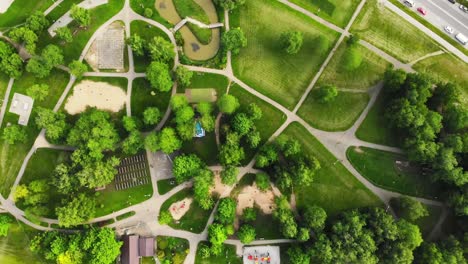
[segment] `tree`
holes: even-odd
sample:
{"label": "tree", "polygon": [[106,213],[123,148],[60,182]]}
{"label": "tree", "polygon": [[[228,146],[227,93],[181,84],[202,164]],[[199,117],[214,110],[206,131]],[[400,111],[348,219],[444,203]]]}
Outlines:
{"label": "tree", "polygon": [[139,131],[134,131],[130,132],[129,136],[122,142],[122,149],[125,154],[131,155],[135,155],[142,149],[144,145],[144,141],[142,136]]}
{"label": "tree", "polygon": [[88,69],[87,65],[77,60],[73,60],[68,66],[70,70],[70,73],[76,77],[79,80]]}
{"label": "tree", "polygon": [[221,40],[222,46],[223,46],[225,50],[231,51],[235,55],[239,54],[241,48],[243,48],[247,46],[247,39],[244,34],[244,33],[241,28],[233,28],[235,29],[231,29],[223,34]]}
{"label": "tree", "polygon": [[[112,181],[117,173],[116,165],[119,165],[120,161],[117,157],[112,157],[103,161],[93,161],[90,163],[85,162],[81,162],[82,170],[76,173],[76,175],[78,178],[81,186],[86,187],[91,189],[107,185]],[[76,163],[75,153],[81,153],[76,151],[72,155],[72,160]]]}
{"label": "tree", "polygon": [[35,100],[40,101],[42,101],[48,96],[49,92],[49,86],[45,84],[34,84],[26,90],[26,94],[31,97]]}
{"label": "tree", "polygon": [[175,121],[177,124],[178,125],[185,124],[188,122],[194,122],[192,121],[193,119],[195,114],[193,109],[191,106],[187,105],[177,110],[176,113]]}
{"label": "tree", "polygon": [[25,132],[23,128],[22,128],[18,125],[14,124],[6,127],[3,129],[3,133],[2,138],[8,144],[12,145],[18,142],[22,143],[26,142],[27,137]]}
{"label": "tree", "polygon": [[[292,264],[309,264],[310,262],[310,258],[307,253],[302,250],[299,246],[295,245],[293,246],[287,250],[287,253]],[[321,262],[324,263],[326,262]]]}
{"label": "tree", "polygon": [[20,56],[16,53],[13,53],[0,57],[0,70],[4,72],[6,74],[11,78],[18,78],[22,75],[23,71],[23,62]]}
{"label": "tree", "polygon": [[8,233],[8,231],[12,222],[10,215],[6,214],[1,214],[0,217],[0,237],[6,237]]}
{"label": "tree", "polygon": [[153,61],[149,66],[146,71],[147,77],[150,83],[152,88],[154,88],[159,91],[164,92],[171,90],[173,83],[170,74],[168,65],[164,63],[156,61]]}
{"label": "tree", "polygon": [[225,9],[229,10],[233,10],[239,7],[245,3],[245,0],[214,0],[214,3],[219,6],[220,6]]}
{"label": "tree", "polygon": [[210,195],[210,188],[214,183],[213,172],[208,169],[202,169],[194,178],[193,191],[194,189],[194,198],[199,204],[202,209],[207,210],[212,208],[214,203]]}
{"label": "tree", "polygon": [[250,225],[244,224],[239,228],[238,233],[237,235],[241,242],[241,243],[245,244],[249,244],[256,239],[256,232],[255,228]]}
{"label": "tree", "polygon": [[318,206],[312,205],[306,205],[304,209],[303,216],[304,221],[306,226],[311,229],[315,232],[319,232],[323,230],[325,226],[325,222],[327,218],[327,216],[326,211],[322,208]]}
{"label": "tree", "polygon": [[20,186],[19,184],[15,190],[14,197],[13,201],[14,200],[15,202],[28,196],[29,195],[29,191],[26,185],[21,184]]}
{"label": "tree", "polygon": [[235,219],[236,211],[236,201],[232,198],[222,198],[219,203],[218,206],[216,216],[215,215],[216,220],[223,224],[233,224]]}
{"label": "tree", "polygon": [[254,123],[253,122],[247,114],[243,113],[237,113],[231,122],[233,130],[239,134],[241,136],[247,135],[252,129],[254,127]]}
{"label": "tree", "polygon": [[64,42],[69,43],[71,43],[73,40],[72,32],[71,31],[68,27],[64,26],[64,27],[57,28],[54,32],[55,32],[57,37]]}
{"label": "tree", "polygon": [[159,36],[155,36],[148,44],[147,47],[151,57],[153,61],[157,61],[166,63],[174,59],[175,55],[174,47],[172,43]]}
{"label": "tree", "polygon": [[133,116],[125,116],[122,118],[122,122],[124,129],[128,132],[132,132],[138,130],[138,124],[137,119]]}
{"label": "tree", "polygon": [[198,174],[200,170],[207,166],[202,162],[200,158],[194,154],[188,155],[182,155],[178,156],[174,159],[173,166],[173,173],[178,184],[180,184],[192,178]]}
{"label": "tree", "polygon": [[230,144],[226,144],[221,146],[219,153],[219,157],[220,163],[224,166],[235,166],[239,165],[242,160],[244,159],[245,155],[244,149],[238,145]]}
{"label": "tree", "polygon": [[252,120],[258,120],[262,118],[263,114],[262,110],[261,109],[257,104],[253,103],[250,103],[248,107],[248,114]]}
{"label": "tree", "polygon": [[39,32],[43,30],[48,27],[49,23],[43,12],[39,11],[35,11],[32,15],[27,18],[26,21],[25,26],[29,29],[35,32]]}
{"label": "tree", "polygon": [[71,172],[71,168],[65,164],[61,163],[55,167],[54,171],[52,175],[52,183],[57,189],[60,193],[65,194],[70,194],[74,191],[78,189],[79,185],[79,181]]}
{"label": "tree", "polygon": [[222,245],[227,238],[227,235],[226,228],[222,225],[218,223],[213,223],[215,224],[210,225],[208,229],[208,236],[209,240],[212,245]]}
{"label": "tree", "polygon": [[29,53],[34,54],[36,49],[36,44],[38,40],[38,37],[35,32],[28,28],[23,26],[24,27],[16,27],[9,31],[8,36],[14,41],[18,43],[24,44],[26,49]]}
{"label": "tree", "polygon": [[43,50],[42,49],[41,56],[45,62],[50,68],[54,67],[63,63],[64,59],[63,52],[58,46],[50,44],[51,45],[47,45]]}
{"label": "tree", "polygon": [[360,39],[359,38],[357,35],[354,34],[352,35],[348,38],[346,42],[348,46],[353,46],[357,45]]}
{"label": "tree", "polygon": [[247,142],[251,148],[257,148],[259,145],[262,139],[261,138],[260,132],[256,130],[252,130],[254,131],[251,131],[246,135],[247,139],[246,137]]}
{"label": "tree", "polygon": [[333,101],[338,95],[338,91],[336,86],[332,85],[327,85],[320,87],[317,91],[317,96],[318,100],[322,103],[328,103]]}
{"label": "tree", "polygon": [[35,119],[35,122],[38,127],[46,129],[46,137],[49,141],[53,142],[57,142],[64,137],[65,137],[68,126],[66,122],[66,115],[62,112],[55,112],[51,110],[46,108],[38,107],[37,110],[37,115]]}
{"label": "tree", "polygon": [[176,95],[172,97],[170,102],[171,108],[175,111],[177,111],[182,108],[189,105],[188,102],[187,98],[183,95]]}
{"label": "tree", "polygon": [[359,67],[362,63],[363,58],[361,52],[355,47],[349,47],[345,52],[343,56],[342,66],[344,70],[350,72],[355,70],[359,68]]}
{"label": "tree", "polygon": [[424,217],[429,215],[429,213],[426,206],[424,205],[420,202],[416,200],[406,196],[401,196],[403,197],[400,197],[396,200],[394,200],[398,208],[400,216],[408,220],[413,222],[420,218]]}
{"label": "tree", "polygon": [[159,217],[159,224],[164,225],[166,225],[172,222],[173,220],[173,219],[169,211],[167,210],[163,210],[165,211],[161,211]]}
{"label": "tree", "polygon": [[144,124],[149,125],[155,125],[159,123],[161,116],[161,114],[158,108],[156,107],[148,107],[144,110],[143,115],[143,120]]}
{"label": "tree", "polygon": [[225,168],[224,169],[221,173],[221,179],[222,183],[230,186],[234,185],[237,181],[237,175],[239,172],[238,168],[234,166],[229,166]]}
{"label": "tree", "polygon": [[186,67],[182,66],[178,66],[176,70],[176,78],[178,82],[181,87],[187,87],[191,84],[191,80],[193,76],[193,72],[189,70]]}
{"label": "tree", "polygon": [[255,178],[255,182],[258,188],[262,191],[267,191],[269,188],[270,190],[270,177],[265,173],[257,173]]}
{"label": "tree", "polygon": [[204,259],[209,258],[211,255],[210,248],[205,244],[200,244],[200,246],[198,248],[197,254]]}
{"label": "tree", "polygon": [[255,208],[249,207],[245,207],[247,208],[244,208],[242,216],[242,221],[247,222],[252,222],[256,220],[257,216],[257,210]]}
{"label": "tree", "polygon": [[161,132],[159,139],[160,139],[159,143],[161,151],[162,151],[167,154],[170,154],[175,151],[181,148],[182,147],[182,143],[178,137],[177,136],[173,128],[167,127],[166,126]]}
{"label": "tree", "polygon": [[83,193],[80,193],[70,201],[63,201],[64,205],[56,208],[56,212],[60,225],[64,227],[69,227],[78,225],[84,223],[89,220],[94,216],[96,204],[94,198],[91,197]]}
{"label": "tree", "polygon": [[307,228],[301,227],[301,229],[300,227],[297,235],[297,239],[302,242],[308,241],[310,238],[310,230]]}
{"label": "tree", "polygon": [[132,51],[138,56],[143,56],[145,51],[146,42],[143,38],[136,34],[133,34],[131,37],[126,39],[127,46],[128,45],[129,45]]}
{"label": "tree", "polygon": [[303,43],[303,33],[298,31],[289,31],[281,34],[280,39],[280,43],[281,47],[285,50],[286,53],[291,55],[293,54],[297,54],[301,48]]}
{"label": "tree", "polygon": [[144,11],[144,16],[150,18],[153,16],[153,10],[150,8],[145,8]]}
{"label": "tree", "polygon": [[152,152],[156,152],[161,149],[160,144],[159,136],[156,132],[152,132],[146,137],[144,142],[145,148],[146,149]]}
{"label": "tree", "polygon": [[219,99],[217,103],[219,108],[219,109],[222,113],[231,114],[236,111],[236,109],[240,106],[239,102],[237,98],[231,95],[227,94],[223,94]]}
{"label": "tree", "polygon": [[50,72],[52,68],[46,62],[40,58],[36,57],[32,57],[28,62],[26,66],[26,71],[34,75],[35,77],[40,78],[44,78],[50,75]]}
{"label": "tree", "polygon": [[70,11],[70,15],[73,19],[77,21],[77,22],[80,26],[85,27],[89,26],[89,25],[91,21],[91,15],[89,10],[87,9],[85,9],[74,4],[71,8]]}
{"label": "tree", "polygon": [[214,131],[215,127],[215,120],[213,116],[209,115],[204,115],[199,119],[202,126],[205,130],[206,132],[210,132]]}

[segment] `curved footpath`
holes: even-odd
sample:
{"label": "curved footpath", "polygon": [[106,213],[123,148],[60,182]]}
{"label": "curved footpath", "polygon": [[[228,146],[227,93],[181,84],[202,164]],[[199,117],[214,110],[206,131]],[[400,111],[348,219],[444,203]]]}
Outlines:
{"label": "curved footpath", "polygon": [[[212,73],[225,76],[253,95],[270,104],[285,114],[288,118],[273,134],[270,140],[279,135],[293,122],[298,122],[312,135],[318,140],[362,183],[387,205],[390,198],[402,195],[375,186],[359,174],[346,158],[346,150],[352,146],[364,146],[392,152],[401,152],[401,149],[361,141],[355,137],[355,133],[374,103],[382,87],[381,82],[369,91],[371,98],[368,105],[350,129],[340,132],[327,132],[313,128],[296,114],[301,105],[314,85],[321,71],[316,74],[296,107],[291,111],[273,100],[252,88],[233,75],[230,52],[228,55],[228,65],[222,70],[183,65],[193,71]],[[115,228],[119,234],[129,230],[142,230],[155,235],[163,235],[180,237],[189,240],[190,250],[184,263],[194,263],[196,249],[199,242],[207,239],[208,233],[208,227],[214,220],[214,209],[203,232],[197,234],[187,231],[177,230],[167,226],[161,226],[157,221],[161,205],[173,195],[179,191],[192,186],[192,182],[186,182],[176,187],[164,195],[159,195],[157,185],[158,175],[154,170],[150,170],[151,177],[154,193],[151,198],[143,202],[126,208],[105,216],[95,218],[88,223],[94,223],[109,220],[126,213],[134,211],[135,215],[108,225]],[[49,226],[59,222],[55,219],[40,218],[50,227],[39,226],[26,219],[23,211],[16,207],[12,199],[13,191],[20,182],[28,160],[37,148],[41,147],[68,150],[74,150],[70,147],[50,145],[44,138],[44,131],[41,131],[30,152],[25,159],[8,199],[0,198],[3,210],[7,211],[26,224],[39,230],[55,230]],[[83,60],[84,56],[92,43],[103,30],[114,21],[121,20],[125,23],[128,36],[131,20],[142,20],[161,29],[167,34],[177,50],[175,39],[172,32],[159,23],[136,14],[130,7],[129,0],[126,0],[122,10],[99,28],[92,36],[80,56],[80,60]],[[129,82],[128,90],[131,92],[133,78],[144,77],[144,74],[134,72],[133,57],[132,50],[128,49],[130,65],[129,71],[125,73],[86,73],[85,76],[125,77]],[[440,202],[414,197],[418,200],[426,204],[444,207],[444,212],[431,233],[431,238],[436,232],[440,232],[440,226],[447,214],[445,206]],[[76,79],[73,75],[54,108],[54,112],[59,110]],[[348,35],[348,30],[364,4],[365,0],[361,2],[345,30],[340,29],[341,35],[337,45]],[[255,161],[255,157],[244,167],[239,168],[238,181],[247,173],[258,171],[253,168]],[[389,56],[384,58],[395,64],[400,64],[406,71],[413,71],[411,67]],[[253,244],[282,243],[289,243],[291,240],[258,240]],[[242,244],[236,240],[229,240],[225,243],[234,244],[239,254]],[[158,124],[157,130],[163,126],[169,115],[171,109],[168,109],[163,120]],[[336,49],[336,46],[322,65],[321,70],[325,68]],[[130,105],[130,95],[127,95],[127,114],[131,116]],[[298,10],[320,23],[324,22],[312,15]],[[175,57],[174,68],[180,65],[179,56]],[[225,11],[226,27],[229,28],[228,12]],[[229,188],[221,196],[228,196],[233,188]],[[211,170],[219,170],[220,166],[212,166]],[[2,109],[0,121],[6,111]],[[287,1],[280,0],[280,2],[290,5]],[[151,153],[147,152],[150,161]],[[326,26],[332,27],[327,21]],[[10,80],[9,87],[14,83]],[[176,89],[174,85],[172,94]]]}

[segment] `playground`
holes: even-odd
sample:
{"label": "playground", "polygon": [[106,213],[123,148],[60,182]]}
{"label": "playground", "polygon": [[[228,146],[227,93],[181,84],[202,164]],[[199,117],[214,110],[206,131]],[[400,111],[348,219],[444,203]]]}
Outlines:
{"label": "playground", "polygon": [[192,198],[186,198],[182,200],[174,203],[171,205],[169,210],[173,219],[177,221],[181,219],[187,212],[190,208],[190,206],[193,200]]}

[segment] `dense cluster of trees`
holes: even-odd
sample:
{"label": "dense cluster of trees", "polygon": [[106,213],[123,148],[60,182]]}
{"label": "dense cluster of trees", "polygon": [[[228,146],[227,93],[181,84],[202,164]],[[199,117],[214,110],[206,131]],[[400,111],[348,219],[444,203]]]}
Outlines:
{"label": "dense cluster of trees", "polygon": [[81,27],[85,27],[85,28],[89,26],[91,22],[91,14],[89,10],[74,4],[71,8],[70,11],[70,15]]}
{"label": "dense cluster of trees", "polygon": [[312,183],[315,172],[320,169],[320,163],[316,158],[308,156],[302,151],[302,147],[298,140],[289,138],[283,135],[262,147],[256,159],[256,166],[265,169],[272,178],[283,193],[290,193],[294,185],[295,186],[307,186]]}
{"label": "dense cluster of trees", "polygon": [[49,26],[49,21],[41,11],[35,11],[31,16],[27,18],[25,24],[19,27],[14,28],[8,32],[8,36],[14,41],[19,44],[23,44],[26,49],[29,53],[34,54],[36,49],[36,45],[38,40],[38,35]]}
{"label": "dense cluster of trees", "polygon": [[10,44],[0,40],[0,70],[7,75],[12,78],[18,78],[22,75],[23,71],[23,62],[21,58],[16,51]]}
{"label": "dense cluster of trees", "polygon": [[42,51],[40,56],[35,56],[31,58],[28,62],[26,67],[26,71],[30,72],[38,78],[44,78],[50,75],[52,68],[63,63],[64,59],[63,53],[61,49],[57,46],[50,44],[45,47]]}
{"label": "dense cluster of trees", "polygon": [[221,45],[224,51],[230,51],[235,55],[239,54],[241,48],[243,48],[247,46],[247,39],[244,34],[244,33],[241,28],[233,28],[235,29],[231,29],[223,34],[221,40]]}
{"label": "dense cluster of trees", "polygon": [[44,232],[35,236],[30,243],[30,250],[40,255],[48,261],[53,261],[57,263],[92,264],[108,264],[115,263],[116,258],[120,253],[120,249],[122,242],[117,241],[113,230],[109,228],[98,229],[92,228],[82,232],[69,234],[56,232]]}
{"label": "dense cluster of trees", "polygon": [[468,141],[467,129],[468,125],[468,110],[461,100],[459,87],[451,83],[438,83],[434,85],[430,77],[420,74],[407,74],[400,70],[388,70],[385,75],[384,92],[392,99],[388,103],[385,117],[404,139],[404,146],[411,161],[417,162],[421,166],[428,169],[433,179],[444,185],[447,190],[449,200],[458,215],[468,216],[468,173],[465,169],[467,165]]}
{"label": "dense cluster of trees", "polygon": [[0,214],[0,237],[6,237],[8,234],[9,229],[13,221],[12,217],[8,214],[4,213],[5,214]]}

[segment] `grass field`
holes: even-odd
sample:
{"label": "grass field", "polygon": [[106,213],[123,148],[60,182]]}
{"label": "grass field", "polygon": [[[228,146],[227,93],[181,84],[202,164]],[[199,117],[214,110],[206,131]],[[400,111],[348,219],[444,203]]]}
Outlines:
{"label": "grass field", "polygon": [[48,179],[51,175],[57,165],[68,162],[70,158],[71,152],[59,150],[41,148],[36,150],[36,151],[29,161],[22,178],[20,184],[27,184],[34,180],[41,179]]}
{"label": "grass field", "polygon": [[24,226],[15,221],[11,224],[7,237],[0,237],[0,263],[7,264],[22,264],[26,263],[31,264],[37,264],[50,263],[40,258],[32,253],[29,249],[29,243],[31,238],[26,230],[25,232]]}
{"label": "grass field", "polygon": [[[154,37],[158,36],[162,37],[168,41],[170,40],[166,33],[160,29],[145,22],[139,20],[131,21],[131,25],[130,29],[131,35],[135,34],[139,36],[144,39],[147,43],[151,41]],[[134,64],[136,72],[145,72],[147,68],[151,62],[151,58],[148,56],[138,56],[134,53]],[[172,61],[169,66],[172,67],[173,63]]]}
{"label": "grass field", "polygon": [[[337,37],[337,33],[327,28],[302,14],[295,11],[276,1],[247,1],[244,6],[234,11],[231,17],[231,27],[241,27],[245,34],[248,41],[247,47],[241,50],[240,54],[233,57],[233,68],[236,76],[260,92],[289,108],[293,108],[320,67]],[[304,35],[303,46],[298,54],[290,55],[283,51],[278,41],[282,33],[291,30],[302,31]],[[320,35],[328,41],[327,49],[323,50],[317,47],[317,39]]]}
{"label": "grass field", "polygon": [[[144,78],[138,78],[134,79],[133,83],[131,99],[131,108],[132,116],[135,116],[141,119],[144,111],[147,107],[158,107],[162,117],[166,111],[170,101],[171,93],[169,92],[160,92],[155,90],[151,88],[149,82]],[[153,90],[156,95],[150,95]]]}
{"label": "grass field", "polygon": [[155,0],[130,0],[130,5],[133,10],[137,13],[143,16],[144,16],[144,12],[145,8],[149,8],[153,11],[153,15],[150,18],[162,24],[168,28],[170,28],[172,25],[167,21],[164,18],[163,19],[155,8]]}
{"label": "grass field", "polygon": [[97,202],[96,217],[103,216],[120,210],[125,208],[142,202],[150,198],[153,194],[153,190],[151,182],[150,183],[127,189],[123,190],[116,190],[113,184],[106,185],[106,189],[101,191],[97,192]]}
{"label": "grass field", "polygon": [[366,117],[361,125],[356,132],[356,137],[364,141],[379,144],[391,146],[397,146],[401,145],[399,138],[395,129],[391,128],[388,123],[384,115],[386,108],[386,104],[389,99],[386,94],[381,92],[374,104],[369,111]]}
{"label": "grass field", "polygon": [[[229,84],[229,80],[225,76],[216,74],[208,73],[194,72],[191,82],[190,86],[186,87],[191,89],[204,88],[212,88],[216,90],[218,98],[223,94],[225,94],[227,90]],[[184,93],[186,88],[178,86],[177,91],[179,93]]]}
{"label": "grass field", "polygon": [[203,241],[199,243],[195,260],[195,264],[207,264],[220,263],[241,264],[242,262],[242,258],[238,257],[236,253],[236,249],[234,245],[232,245],[224,244],[224,249],[222,253],[218,256],[209,256],[211,257],[205,259],[201,258],[199,254],[198,255],[198,250],[200,247],[200,245],[206,245],[210,246],[208,242]]}
{"label": "grass field", "polygon": [[21,23],[25,21],[27,17],[36,11],[44,11],[55,2],[52,0],[37,0],[33,1],[29,0],[15,0],[6,12],[0,15],[0,29],[4,29],[6,27],[11,27]]}
{"label": "grass field", "polygon": [[[25,132],[27,135],[27,139],[25,143],[17,143],[14,145],[7,145],[4,140],[0,140],[0,175],[3,175],[0,178],[0,190],[3,196],[8,196],[11,187],[19,171],[21,165],[27,153],[31,148],[39,132],[34,123],[36,112],[32,111],[29,121],[29,125],[25,128]],[[9,101],[3,122],[3,128],[9,123],[16,124],[18,121],[19,116],[8,112],[14,93],[20,93],[25,94],[26,89],[35,84],[45,84],[49,85],[49,95],[43,102],[35,101],[34,108],[41,107],[52,109],[55,105],[62,93],[68,81],[68,74],[59,70],[54,69],[49,77],[42,79],[38,79],[26,72],[25,72],[21,78],[15,81],[11,91]]]}
{"label": "grass field", "polygon": [[206,133],[205,137],[201,138],[193,138],[188,141],[184,141],[181,150],[184,153],[194,153],[200,158],[209,166],[218,164],[218,148],[216,142],[216,137],[214,132],[209,132],[211,133]]}
{"label": "grass field", "polygon": [[[194,201],[191,205],[188,211],[177,223],[174,221],[169,224],[172,228],[186,230],[195,233],[201,233],[204,229],[212,210],[204,210]],[[160,211],[168,210],[171,204],[178,201],[188,197],[193,197],[192,190],[190,189],[184,189],[175,194],[168,199],[163,203],[161,207]],[[154,220],[157,221],[157,219]]]}
{"label": "grass field", "polygon": [[[261,119],[255,121],[255,125],[260,134],[262,140],[259,146],[266,142],[272,135],[282,124],[286,120],[286,116],[280,111],[271,105],[267,103],[243,89],[239,85],[235,84],[230,89],[230,94],[238,98],[240,103],[240,107],[238,111],[247,111],[249,104],[254,103],[258,105],[262,109],[263,115]],[[248,163],[255,153],[253,150],[245,146],[246,156],[244,162]]]}
{"label": "grass field", "polygon": [[437,81],[441,81],[445,82],[450,81],[458,84],[462,93],[464,103],[468,103],[468,64],[463,62],[452,54],[444,54],[442,55],[434,56],[421,61],[414,65],[414,67],[417,71],[426,73],[434,77]]}
{"label": "grass field", "polygon": [[346,209],[358,208],[370,206],[381,206],[382,202],[369,190],[352,175],[324,146],[303,127],[296,122],[289,125],[283,134],[299,140],[305,152],[317,158],[321,164],[321,168],[316,174],[313,182],[310,186],[306,187],[305,186],[295,189],[297,205],[299,209],[307,204],[311,205],[314,204],[323,207],[327,212],[327,214],[333,216]]}
{"label": "grass field", "polygon": [[358,0],[341,1],[339,0],[317,0],[313,1],[307,0],[290,0],[290,2],[294,3],[304,8],[318,16],[344,29],[357,7],[360,1]]}
{"label": "grass field", "polygon": [[[187,17],[190,17],[208,25],[210,22],[208,16],[198,4],[192,0],[173,0],[175,6],[178,14],[183,19]],[[202,44],[206,44],[210,43],[212,34],[212,30],[210,29],[201,28],[191,23],[186,24],[196,37]]]}
{"label": "grass field", "polygon": [[424,176],[419,168],[415,167],[412,167],[402,170],[396,167],[396,161],[407,161],[407,157],[397,154],[364,147],[358,148],[352,147],[347,150],[347,158],[360,174],[377,186],[393,191],[412,196],[434,199],[440,196],[438,187],[430,182],[429,175]]}
{"label": "grass field", "polygon": [[351,32],[356,34],[395,57],[404,62],[409,62],[440,49],[434,41],[417,28],[405,20],[382,5],[377,4],[377,0],[369,0],[365,5],[352,27]]}
{"label": "grass field", "polygon": [[362,63],[357,69],[350,71],[345,70],[343,66],[345,53],[349,48],[344,41],[339,47],[329,63],[320,77],[320,78],[315,86],[319,87],[325,84],[331,84],[335,85],[339,88],[353,89],[366,91],[372,86],[376,84],[383,79],[383,76],[386,69],[390,64],[368,49],[360,45],[356,45],[356,48],[362,56]]}
{"label": "grass field", "polygon": [[177,183],[176,183],[174,178],[170,178],[172,179],[166,179],[157,181],[158,190],[158,194],[163,195],[171,190],[177,186]]}
{"label": "grass field", "polygon": [[216,94],[216,90],[215,90],[211,88],[202,88],[198,89],[193,89],[185,90],[191,94],[189,101],[190,103],[209,102],[213,101],[214,98],[213,94]]}
{"label": "grass field", "polygon": [[[52,21],[54,21],[58,19],[68,11],[70,10],[73,4],[78,4],[83,1],[80,0],[65,0],[62,2],[51,11],[47,16],[48,20],[52,23]],[[55,0],[51,0],[53,1]]]}
{"label": "grass field", "polygon": [[365,108],[369,100],[369,95],[366,93],[356,93],[339,91],[338,95],[332,102],[326,103],[321,103],[317,98],[318,89],[313,89],[299,110],[298,113],[301,117],[311,125],[319,129],[330,131],[336,131],[345,130],[352,126]]}

